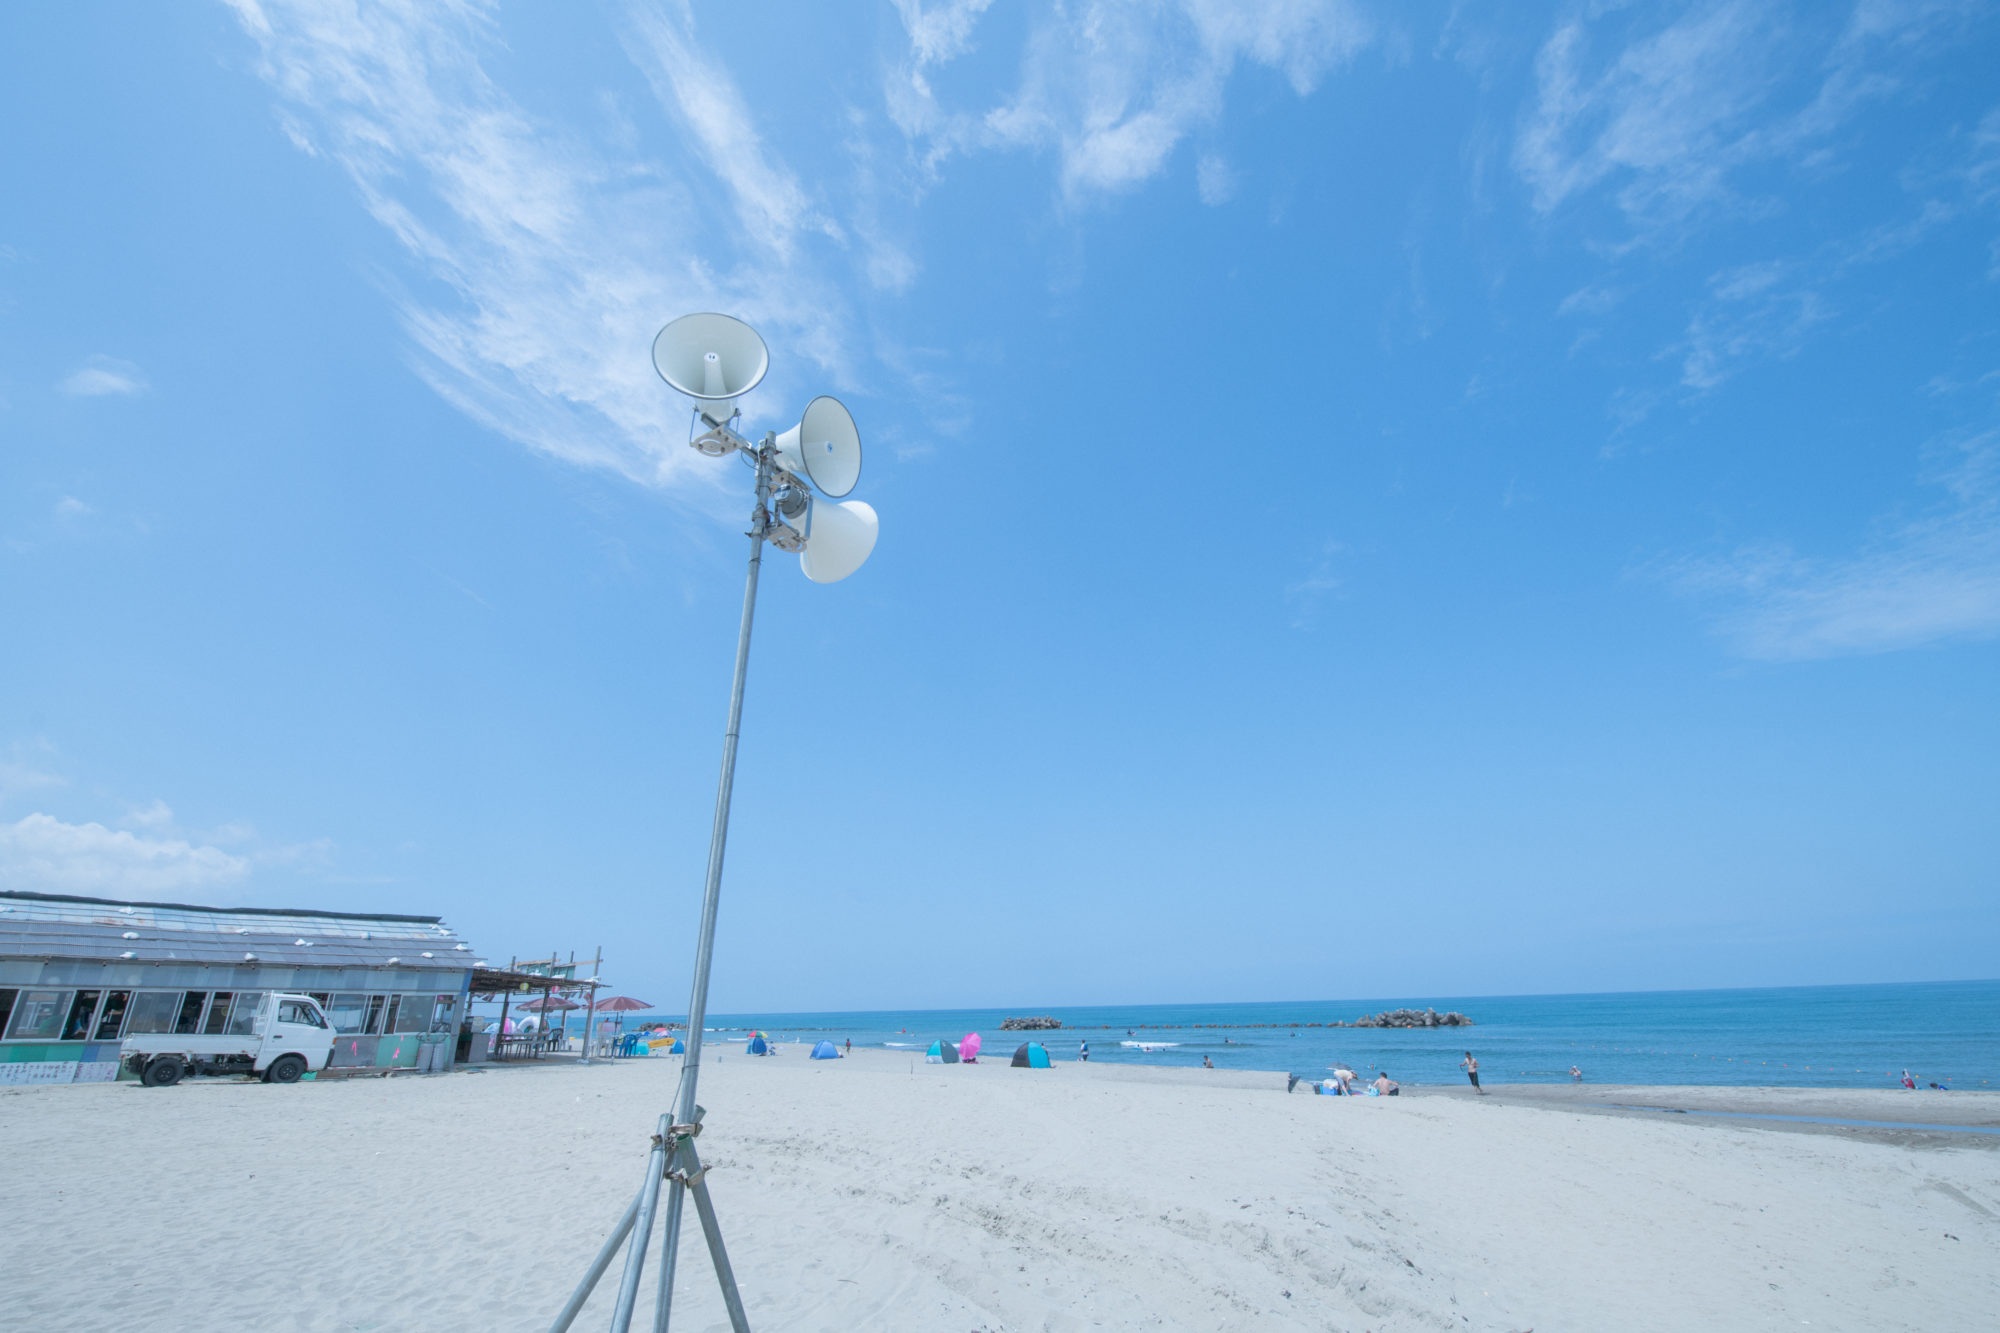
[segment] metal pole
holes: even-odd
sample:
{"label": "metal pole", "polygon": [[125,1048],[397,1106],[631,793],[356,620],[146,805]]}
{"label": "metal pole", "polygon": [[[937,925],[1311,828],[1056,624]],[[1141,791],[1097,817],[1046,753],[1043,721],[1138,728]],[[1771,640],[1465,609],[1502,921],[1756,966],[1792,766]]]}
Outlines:
{"label": "metal pole", "polygon": [[581,1282],[550,1328],[549,1333],[566,1333],[613,1259],[618,1249],[632,1229],[641,1204],[642,1195],[635,1195],[620,1221],[590,1266]]}
{"label": "metal pole", "polygon": [[[705,1234],[730,1319],[733,1333],[749,1333],[749,1326],[725,1248],[704,1175],[698,1175],[689,1187]],[[667,1333],[663,1324],[660,1333]]]}
{"label": "metal pole", "polygon": [[611,1326],[611,1333],[628,1333],[634,1309],[666,1163],[666,1155],[672,1118],[664,1114],[658,1122],[639,1199],[639,1205]]}
{"label": "metal pole", "polygon": [[579,1063],[586,1064],[591,1063],[591,1043],[593,1039],[595,994],[597,989],[596,981],[601,970],[601,945],[597,947],[593,968],[592,984],[588,991],[586,1020],[584,1025],[582,1058]]}
{"label": "metal pole", "polygon": [[750,534],[751,547],[707,872],[689,1012],[686,1051],[680,1081],[677,1114],[680,1123],[695,1122],[695,1099],[714,937],[756,597],[767,522],[766,506],[772,473],[772,437],[768,434],[757,450],[756,502]]}
{"label": "metal pole", "polygon": [[[684,1124],[699,1123],[701,1116],[695,1102],[714,938],[756,598],[767,525],[767,503],[772,477],[772,436],[768,434],[758,447],[755,502],[749,535],[751,546],[706,878],[678,1099],[677,1120]],[[678,1242],[685,1190],[676,1180],[668,1200],[661,1279],[656,1316],[656,1333],[666,1333],[671,1312],[674,1248]],[[740,1299],[734,1299],[733,1281],[726,1294],[734,1312],[740,1310]],[[710,1241],[712,1250],[720,1244],[719,1234]]]}
{"label": "metal pole", "polygon": [[686,1187],[680,1179],[669,1180],[669,1193],[663,1225],[662,1255],[655,1315],[654,1333],[669,1333],[677,1253]]}

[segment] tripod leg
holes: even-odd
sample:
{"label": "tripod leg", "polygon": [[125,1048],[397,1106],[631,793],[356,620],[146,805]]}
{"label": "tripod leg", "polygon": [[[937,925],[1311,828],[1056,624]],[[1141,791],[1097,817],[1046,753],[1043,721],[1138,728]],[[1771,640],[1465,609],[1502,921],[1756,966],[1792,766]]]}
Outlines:
{"label": "tripod leg", "polygon": [[679,1179],[670,1181],[664,1221],[660,1276],[653,1333],[667,1333],[670,1320],[676,1270],[676,1261],[686,1187]]}
{"label": "tripod leg", "polygon": [[750,1333],[749,1326],[725,1248],[705,1178],[697,1178],[690,1187],[703,1228],[734,1333]]}
{"label": "tripod leg", "polygon": [[671,1115],[661,1115],[647,1160],[646,1174],[639,1199],[639,1206],[611,1326],[611,1333],[628,1333],[636,1301],[638,1288],[653,1225],[661,1183],[665,1171],[667,1135],[672,1123]]}
{"label": "tripod leg", "polygon": [[566,1333],[615,1256],[619,1248],[631,1231],[640,1208],[642,1195],[636,1196],[590,1266],[582,1280],[551,1326],[548,1333]]}

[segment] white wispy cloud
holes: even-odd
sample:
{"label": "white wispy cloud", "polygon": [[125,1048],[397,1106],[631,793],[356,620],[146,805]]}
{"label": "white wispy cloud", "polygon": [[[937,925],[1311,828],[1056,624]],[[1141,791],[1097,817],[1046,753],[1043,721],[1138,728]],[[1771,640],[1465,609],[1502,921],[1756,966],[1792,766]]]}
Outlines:
{"label": "white wispy cloud", "polygon": [[705,178],[685,167],[610,148],[590,136],[530,114],[490,76],[481,57],[500,49],[493,8],[476,0],[389,0],[359,8],[290,0],[230,0],[295,143],[345,170],[369,213],[394,236],[422,275],[453,294],[445,302],[407,290],[395,294],[419,374],[466,415],[523,444],[570,463],[612,471],[646,485],[710,491],[722,476],[685,448],[686,407],[657,381],[645,352],[664,319],[693,309],[730,309],[829,363],[843,360],[838,301],[782,264],[802,231],[838,232],[757,137],[745,104],[710,53],[693,49],[688,8],[634,12],[628,48],[693,140],[698,156],[720,174],[737,217],[760,249],[750,264],[703,222]]}
{"label": "white wispy cloud", "polygon": [[10,824],[0,822],[0,884],[12,889],[145,899],[193,893],[239,883],[250,873],[251,861],[213,846],[199,845],[178,837],[158,837],[110,828],[98,823],[69,824],[45,813],[32,813]]}
{"label": "white wispy cloud", "polygon": [[1218,206],[1229,201],[1235,194],[1237,183],[1236,175],[1224,158],[1214,154],[1202,154],[1197,163],[1197,191],[1203,203],[1212,206]]}
{"label": "white wispy cloud", "polygon": [[[891,116],[921,149],[922,160],[932,169],[950,155],[978,148],[1027,148],[1054,152],[1061,192],[1071,200],[1128,189],[1158,174],[1188,135],[1221,115],[1228,78],[1245,63],[1278,72],[1303,97],[1329,72],[1369,43],[1372,31],[1357,9],[1341,0],[1190,0],[1146,6],[1089,0],[1057,7],[1034,18],[1016,92],[991,108],[946,110],[935,91],[935,67],[966,49],[981,5],[929,10],[917,4],[899,4],[911,45],[911,59],[889,79],[885,91]],[[1211,168],[1203,197],[1214,195],[1221,182]]]}
{"label": "white wispy cloud", "polygon": [[978,20],[991,5],[993,0],[947,0],[943,3],[926,5],[920,0],[892,0],[908,35],[916,64],[921,67],[951,60],[971,49],[973,36]]}
{"label": "white wispy cloud", "polygon": [[1310,629],[1316,624],[1324,602],[1341,590],[1345,583],[1335,570],[1335,561],[1344,548],[1342,542],[1328,538],[1322,543],[1313,560],[1311,568],[1303,577],[1287,585],[1284,591],[1285,601],[1291,609],[1290,627],[1296,630]]}
{"label": "white wispy cloud", "polygon": [[1811,329],[1831,317],[1826,301],[1816,286],[1799,281],[1793,265],[1768,260],[1716,274],[1710,280],[1710,299],[1693,317],[1688,328],[1683,361],[1682,384],[1702,391],[1720,385],[1736,364],[1754,356],[1789,356],[1799,351]]}
{"label": "white wispy cloud", "polygon": [[1716,609],[1716,628],[1736,652],[1753,659],[1794,660],[1877,653],[1957,639],[1984,639],[2000,634],[2000,432],[1990,432],[1948,447],[1930,480],[1944,492],[1945,500],[1924,514],[1885,520],[1855,556],[1812,558],[1782,544],[1744,547],[1725,556],[1682,559],[1657,570],[1679,591]]}
{"label": "white wispy cloud", "polygon": [[[1963,6],[1929,3],[1861,3],[1843,27],[1826,26],[1809,6],[1795,23],[1782,7],[1734,0],[1695,6],[1681,17],[1598,55],[1592,21],[1568,20],[1547,39],[1536,60],[1537,93],[1516,137],[1512,160],[1545,214],[1599,187],[1610,189],[1617,208],[1641,236],[1672,228],[1704,209],[1734,198],[1736,177],[1746,166],[1775,161],[1823,163],[1831,136],[1862,107],[1901,86],[1903,66],[1954,20]],[[1628,24],[1652,11],[1611,8],[1590,16],[1602,27]]]}
{"label": "white wispy cloud", "polygon": [[93,355],[81,366],[61,381],[57,387],[65,394],[82,397],[115,396],[131,396],[144,393],[151,387],[140,368],[129,362],[101,355]]}

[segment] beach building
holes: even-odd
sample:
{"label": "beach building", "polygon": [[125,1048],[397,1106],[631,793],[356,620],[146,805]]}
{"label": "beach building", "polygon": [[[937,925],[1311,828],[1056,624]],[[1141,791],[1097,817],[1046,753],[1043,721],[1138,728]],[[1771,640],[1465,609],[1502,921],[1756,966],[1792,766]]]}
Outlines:
{"label": "beach building", "polygon": [[423,1045],[442,1044],[426,1068],[450,1061],[478,960],[471,947],[437,917],[136,902],[0,890],[0,1083],[111,1081],[119,1076],[118,1045],[127,1034],[167,1032],[221,1034],[248,1023],[264,993],[283,990],[311,994],[327,1012],[338,1035],[329,1068],[417,1066]]}

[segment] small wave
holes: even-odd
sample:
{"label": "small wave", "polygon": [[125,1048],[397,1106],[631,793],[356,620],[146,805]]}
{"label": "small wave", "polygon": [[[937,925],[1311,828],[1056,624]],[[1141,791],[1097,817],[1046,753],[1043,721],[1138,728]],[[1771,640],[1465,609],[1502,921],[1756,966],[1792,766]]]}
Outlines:
{"label": "small wave", "polygon": [[882,1043],[885,1047],[896,1048],[913,1049],[920,1045],[919,1043],[911,1043],[888,1041]]}
{"label": "small wave", "polygon": [[1119,1043],[1121,1047],[1134,1048],[1144,1051],[1153,1051],[1178,1047],[1182,1044],[1178,1042],[1160,1042],[1129,1040],[1123,1040]]}

